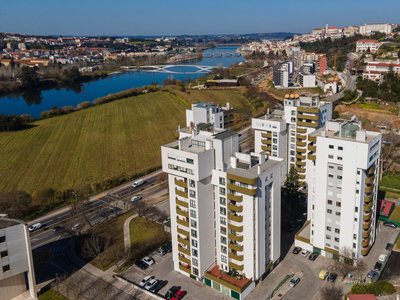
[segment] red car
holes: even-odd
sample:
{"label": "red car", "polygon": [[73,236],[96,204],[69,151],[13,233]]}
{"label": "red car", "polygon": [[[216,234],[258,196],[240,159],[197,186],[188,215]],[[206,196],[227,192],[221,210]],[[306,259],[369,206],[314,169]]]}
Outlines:
{"label": "red car", "polygon": [[184,292],[183,291],[179,291],[171,298],[177,300],[178,300],[182,298],[184,296]]}

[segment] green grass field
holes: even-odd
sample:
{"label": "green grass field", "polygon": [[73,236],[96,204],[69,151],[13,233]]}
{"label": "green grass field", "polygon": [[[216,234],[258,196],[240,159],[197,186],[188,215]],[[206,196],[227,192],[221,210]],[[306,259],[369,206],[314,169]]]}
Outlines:
{"label": "green grass field", "polygon": [[[379,186],[384,187],[396,189],[399,189],[400,191],[400,172],[390,171],[386,172],[385,172],[381,181],[379,181]],[[397,191],[392,191],[395,192]]]}
{"label": "green grass field", "polygon": [[390,219],[395,221],[400,222],[400,207],[395,207],[395,208],[390,217]]}
{"label": "green grass field", "polygon": [[0,132],[0,192],[15,190],[23,190],[30,192],[44,188],[67,189],[126,172],[136,173],[161,164],[161,145],[171,142],[174,138],[174,131],[181,125],[185,125],[185,104],[169,93],[158,92],[116,101],[66,115],[38,121],[33,123],[36,127],[16,132]]}

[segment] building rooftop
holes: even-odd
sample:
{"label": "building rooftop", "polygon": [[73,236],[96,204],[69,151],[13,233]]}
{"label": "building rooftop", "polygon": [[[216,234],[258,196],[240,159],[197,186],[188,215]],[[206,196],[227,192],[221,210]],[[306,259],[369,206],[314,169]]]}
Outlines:
{"label": "building rooftop", "polygon": [[[235,175],[246,178],[253,179],[251,178],[256,178],[258,175],[258,167],[260,164],[260,171],[261,173],[266,170],[273,166],[283,160],[275,158],[273,160],[270,156],[264,163],[258,164],[253,165],[253,166],[246,170],[240,167],[245,163],[242,161],[240,162],[240,166],[238,162],[238,168],[228,168],[226,172],[230,174]],[[248,162],[248,165],[250,165],[250,162]]]}
{"label": "building rooftop", "polygon": [[212,102],[208,103],[207,101],[207,103],[203,102],[197,102],[199,103],[195,103],[194,106],[196,107],[209,108],[215,106]]}
{"label": "building rooftop", "polygon": [[0,229],[2,229],[17,225],[21,224],[25,224],[24,223],[23,221],[15,220],[5,217],[8,215],[0,215]]}
{"label": "building rooftop", "polygon": [[218,265],[217,265],[214,267],[209,271],[208,272],[212,275],[221,279],[226,282],[230,283],[240,288],[241,288],[246,285],[249,281],[249,279],[245,277],[241,277],[243,278],[239,280],[226,274],[226,272],[221,271]]}
{"label": "building rooftop", "polygon": [[215,134],[213,137],[213,139],[223,140],[230,137],[237,135],[239,135],[235,132],[230,130],[225,131],[220,133]]}

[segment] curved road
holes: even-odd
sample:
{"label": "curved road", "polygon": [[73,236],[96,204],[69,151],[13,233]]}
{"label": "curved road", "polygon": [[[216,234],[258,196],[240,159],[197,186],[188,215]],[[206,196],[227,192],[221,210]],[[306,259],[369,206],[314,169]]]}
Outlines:
{"label": "curved road", "polygon": [[357,76],[355,75],[351,75],[347,73],[340,73],[346,77],[346,88],[341,91],[338,93],[331,96],[327,98],[323,99],[323,101],[330,102],[334,103],[335,102],[342,98],[344,96],[344,92],[346,89],[355,90],[356,86]]}

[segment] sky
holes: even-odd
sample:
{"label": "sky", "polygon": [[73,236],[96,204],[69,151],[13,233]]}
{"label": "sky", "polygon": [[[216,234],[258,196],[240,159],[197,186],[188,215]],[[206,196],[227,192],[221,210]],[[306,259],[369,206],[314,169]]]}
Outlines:
{"label": "sky", "polygon": [[108,36],[166,36],[185,35],[230,34],[261,33],[276,32],[309,33],[314,28],[329,26],[342,27],[350,25],[361,25],[365,23],[400,23],[400,0],[337,0],[333,1],[321,0],[274,0],[212,0],[193,1],[173,0],[113,0],[70,0],[66,1],[54,0],[9,0],[1,4],[0,32],[40,35]]}

